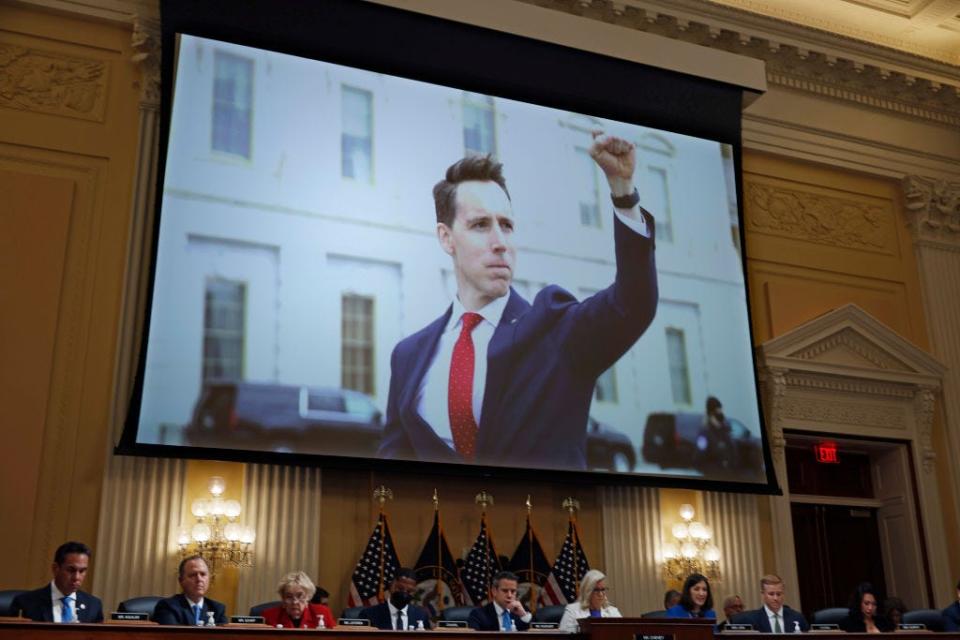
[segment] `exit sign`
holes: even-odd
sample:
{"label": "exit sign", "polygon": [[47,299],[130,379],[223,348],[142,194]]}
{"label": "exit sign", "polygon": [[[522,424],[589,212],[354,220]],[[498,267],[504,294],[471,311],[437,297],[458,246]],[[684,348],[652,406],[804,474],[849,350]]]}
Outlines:
{"label": "exit sign", "polygon": [[831,441],[821,442],[814,445],[814,450],[817,462],[825,464],[839,464],[838,452],[836,443]]}

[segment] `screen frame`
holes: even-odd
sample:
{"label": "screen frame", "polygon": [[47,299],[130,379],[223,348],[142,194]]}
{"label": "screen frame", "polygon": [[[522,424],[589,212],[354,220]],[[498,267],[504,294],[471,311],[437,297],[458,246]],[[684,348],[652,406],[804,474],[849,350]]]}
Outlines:
{"label": "screen frame", "polygon": [[[626,122],[730,144],[733,150],[745,295],[749,301],[743,207],[740,112],[744,96],[742,87],[573,48],[375,4],[353,0],[253,0],[239,4],[225,0],[162,0],[161,113],[154,215],[141,342],[126,422],[114,454],[268,463],[397,472],[409,471],[411,461],[138,443],[136,439],[144,381],[154,289],[167,152],[173,100],[177,34],[184,33],[462,89]],[[766,483],[737,482],[689,477],[574,470],[550,470],[551,482],[676,487],[782,496],[774,468],[766,430],[756,358],[752,357]],[[540,479],[545,471],[463,464],[417,463],[417,473],[466,477]],[[752,327],[752,313],[747,303],[747,319]],[[750,330],[751,350],[757,350]]]}

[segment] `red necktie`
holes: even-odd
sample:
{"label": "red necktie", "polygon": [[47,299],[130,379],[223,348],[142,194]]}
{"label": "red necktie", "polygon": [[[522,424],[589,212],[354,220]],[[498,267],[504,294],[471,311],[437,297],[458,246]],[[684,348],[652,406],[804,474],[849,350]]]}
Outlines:
{"label": "red necktie", "polygon": [[484,319],[479,314],[468,312],[463,314],[461,332],[454,346],[450,368],[448,394],[448,411],[455,449],[465,460],[472,461],[475,456],[475,448],[476,434],[478,429],[473,410],[472,396],[473,392],[475,353],[470,332]]}

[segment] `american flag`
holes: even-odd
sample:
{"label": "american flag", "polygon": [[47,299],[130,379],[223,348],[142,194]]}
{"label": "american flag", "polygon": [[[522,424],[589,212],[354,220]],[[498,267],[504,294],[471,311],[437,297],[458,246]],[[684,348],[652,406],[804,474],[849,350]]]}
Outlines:
{"label": "american flag", "polygon": [[370,606],[380,603],[383,599],[385,590],[389,587],[401,565],[399,561],[390,531],[386,515],[381,513],[367,545],[354,570],[347,602],[347,607]]}
{"label": "american flag", "polygon": [[546,606],[565,604],[573,602],[577,599],[578,586],[583,576],[590,568],[586,557],[580,542],[579,533],[575,522],[571,519],[569,524],[568,533],[565,539],[561,550],[550,572],[541,596],[541,603]]}
{"label": "american flag", "polygon": [[488,530],[484,513],[481,517],[480,531],[465,560],[465,564],[460,573],[466,593],[467,604],[478,606],[485,604],[488,599],[489,588],[494,575],[502,569],[491,535]]}

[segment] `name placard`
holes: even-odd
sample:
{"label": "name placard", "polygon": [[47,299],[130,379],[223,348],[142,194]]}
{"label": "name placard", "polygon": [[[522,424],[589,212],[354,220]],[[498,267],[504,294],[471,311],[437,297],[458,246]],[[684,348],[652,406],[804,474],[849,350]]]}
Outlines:
{"label": "name placard", "polygon": [[725,632],[729,631],[733,632],[734,631],[738,632],[753,631],[753,627],[752,624],[738,623],[728,623],[724,626],[723,631]]}
{"label": "name placard", "polygon": [[337,623],[339,626],[358,627],[367,627],[371,626],[371,622],[367,619],[355,618],[340,618]]}
{"label": "name placard", "polygon": [[927,628],[925,624],[921,623],[901,623],[898,625],[898,629],[904,631],[925,631]]}
{"label": "name placard", "polygon": [[823,623],[816,623],[810,625],[810,631],[839,631],[839,625],[830,623],[831,624]]}
{"label": "name placard", "polygon": [[122,621],[126,622],[135,621],[149,621],[149,614],[145,612],[112,612],[110,615],[110,619],[114,621]]}
{"label": "name placard", "polygon": [[463,621],[444,620],[440,620],[436,623],[436,627],[442,629],[463,629],[467,628],[467,622]]}
{"label": "name placard", "polygon": [[529,626],[529,630],[557,630],[559,627],[559,623],[553,622],[531,622]]}
{"label": "name placard", "polygon": [[234,615],[230,617],[230,624],[265,624],[265,620],[264,616]]}
{"label": "name placard", "polygon": [[674,640],[674,634],[653,634],[639,633],[634,636],[635,640]]}

